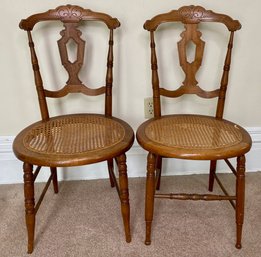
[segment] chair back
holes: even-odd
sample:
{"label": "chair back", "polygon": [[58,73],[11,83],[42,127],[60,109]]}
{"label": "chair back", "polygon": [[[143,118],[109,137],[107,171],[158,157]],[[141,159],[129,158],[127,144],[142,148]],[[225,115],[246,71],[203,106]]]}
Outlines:
{"label": "chair back", "polygon": [[[88,9],[84,9],[78,6],[72,5],[66,5],[64,6],[60,6],[55,9],[33,15],[21,21],[19,27],[24,30],[27,31],[31,56],[31,60],[40,107],[42,119],[47,121],[49,118],[49,113],[46,99],[47,97],[54,98],[64,97],[70,93],[80,93],[91,96],[95,96],[105,94],[105,113],[108,117],[112,115],[112,89],[113,75],[112,71],[113,65],[113,30],[120,26],[119,20],[103,13],[94,12]],[[44,21],[57,21],[62,22],[64,29],[60,32],[61,38],[57,41],[62,65],[63,65],[68,74],[68,80],[60,89],[55,91],[47,90],[44,85],[40,71],[36,52],[32,35],[32,30],[36,24]],[[85,53],[85,41],[81,38],[82,33],[79,28],[79,24],[84,21],[98,21],[102,22],[107,26],[109,33],[107,64],[107,70],[105,80],[105,85],[97,88],[90,88],[81,81],[79,77],[79,73],[83,65]],[[70,43],[70,47],[75,47],[75,59],[71,60],[68,53],[68,47]]]}
{"label": "chair back", "polygon": [[[239,22],[226,15],[207,10],[200,6],[195,6],[184,6],[177,10],[169,11],[171,12],[158,15],[151,19],[146,21],[144,25],[144,29],[148,30],[150,34],[152,80],[154,107],[154,117],[161,117],[161,105],[160,96],[171,97],[173,98],[181,96],[185,94],[194,94],[203,98],[213,98],[218,97],[216,113],[216,118],[222,118],[223,114],[231,60],[232,49],[233,45],[234,32],[242,27]],[[201,38],[202,34],[199,30],[199,24],[202,22],[212,22],[223,23],[227,28],[230,33],[221,81],[219,87],[208,92],[198,85],[198,81],[196,79],[196,75],[201,65],[203,56],[205,43]],[[181,39],[177,44],[179,60],[180,65],[185,74],[185,78],[181,86],[175,90],[170,90],[165,88],[160,84],[157,59],[156,48],[154,33],[162,23],[170,23],[173,22],[184,23],[185,30],[181,34]],[[195,56],[193,61],[188,60],[187,52],[189,44],[195,44]]]}

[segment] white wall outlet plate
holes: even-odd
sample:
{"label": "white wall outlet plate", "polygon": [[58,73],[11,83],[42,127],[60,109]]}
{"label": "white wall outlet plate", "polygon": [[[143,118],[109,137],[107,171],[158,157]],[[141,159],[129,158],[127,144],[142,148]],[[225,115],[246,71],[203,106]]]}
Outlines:
{"label": "white wall outlet plate", "polygon": [[148,97],[150,98],[145,98],[144,101],[144,115],[146,119],[149,119],[154,117],[154,112],[153,97]]}

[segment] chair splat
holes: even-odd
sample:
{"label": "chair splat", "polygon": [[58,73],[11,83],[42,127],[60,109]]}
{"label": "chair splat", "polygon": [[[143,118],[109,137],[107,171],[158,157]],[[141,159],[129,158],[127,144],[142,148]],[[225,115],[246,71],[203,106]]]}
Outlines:
{"label": "chair splat", "polygon": [[[79,79],[78,74],[83,64],[84,57],[85,41],[80,37],[82,33],[81,31],[76,28],[78,24],[79,23],[64,23],[64,25],[65,29],[60,32],[60,33],[62,37],[57,41],[61,58],[61,61],[69,76],[69,78],[66,84],[71,84],[75,85],[78,84],[82,84],[82,81]],[[68,44],[70,41],[74,43],[73,47],[77,49],[75,49],[76,55],[76,60],[73,61],[69,59],[68,48]]]}
{"label": "chair splat", "polygon": [[[205,42],[200,38],[202,33],[197,30],[197,24],[185,24],[185,31],[181,33],[181,38],[182,38],[178,43],[178,48],[180,64],[186,76],[184,82],[183,80],[183,85],[187,87],[193,87],[197,85],[198,83],[196,79],[196,73],[201,65],[204,50]],[[195,44],[196,48],[195,49],[195,59],[191,62],[188,61],[188,50],[187,46],[188,46],[190,42],[194,44]]]}

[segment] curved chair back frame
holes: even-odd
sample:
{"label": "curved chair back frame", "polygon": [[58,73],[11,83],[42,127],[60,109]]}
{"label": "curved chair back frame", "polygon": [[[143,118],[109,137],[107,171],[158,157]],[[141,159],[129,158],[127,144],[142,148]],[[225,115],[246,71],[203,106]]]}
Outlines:
{"label": "curved chair back frame", "polygon": [[[203,98],[211,98],[218,97],[218,101],[216,113],[216,118],[222,118],[223,114],[230,67],[233,43],[234,31],[239,30],[241,27],[239,21],[233,19],[227,15],[215,13],[215,12],[206,10],[200,6],[184,6],[179,9],[163,14],[158,15],[151,19],[146,21],[143,27],[150,32],[151,48],[151,58],[152,80],[154,104],[154,117],[161,117],[161,111],[160,96],[171,97],[178,97],[184,94],[195,94]],[[228,44],[220,86],[219,88],[211,91],[205,91],[199,86],[196,77],[196,73],[201,65],[204,49],[205,42],[201,38],[201,33],[198,29],[198,24],[201,22],[214,22],[223,23],[230,32],[230,36]],[[182,22],[185,27],[185,31],[181,33],[181,39],[178,43],[178,48],[180,65],[185,73],[185,79],[180,87],[175,90],[168,90],[160,86],[158,71],[156,48],[154,33],[160,25],[167,22]],[[196,48],[194,61],[190,62],[187,59],[187,55],[186,51],[187,45],[191,42],[195,44]]]}
{"label": "curved chair back frame", "polygon": [[[70,93],[82,93],[86,95],[96,96],[105,93],[105,114],[111,117],[112,111],[112,88],[113,76],[112,72],[113,64],[113,30],[121,26],[118,20],[106,14],[92,11],[88,9],[84,9],[78,6],[70,5],[65,6],[60,6],[55,9],[49,10],[49,11],[33,15],[25,19],[20,22],[20,28],[27,31],[31,56],[32,65],[34,73],[36,87],[38,95],[42,119],[47,121],[49,118],[49,114],[46,99],[46,97],[58,98],[65,96]],[[62,63],[67,72],[68,72],[69,78],[64,87],[57,91],[51,91],[44,88],[37,57],[31,32],[36,24],[43,21],[61,21],[64,25],[65,29],[61,31],[61,38],[58,42],[58,45]],[[83,63],[85,41],[81,37],[81,31],[77,29],[77,27],[81,21],[100,21],[104,23],[110,31],[109,36],[109,43],[107,61],[106,85],[95,89],[93,89],[83,84],[78,75]],[[67,46],[68,41],[72,39],[77,47],[77,58],[75,62],[71,62],[68,57]]]}

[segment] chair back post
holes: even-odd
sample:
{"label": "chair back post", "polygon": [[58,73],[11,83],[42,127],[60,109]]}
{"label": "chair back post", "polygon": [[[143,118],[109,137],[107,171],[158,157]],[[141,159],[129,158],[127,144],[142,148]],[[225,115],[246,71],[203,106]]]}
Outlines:
{"label": "chair back post", "polygon": [[109,44],[109,46],[107,60],[107,67],[106,80],[105,105],[105,115],[110,116],[112,116],[112,93],[113,75],[113,43],[114,45],[113,36],[113,31],[114,30],[110,29]]}
{"label": "chair back post", "polygon": [[156,46],[154,38],[154,32],[152,31],[150,31],[150,37],[151,41],[150,45],[151,49],[151,61],[152,79],[153,96],[154,112],[154,117],[160,117],[161,115],[161,110],[160,95],[159,82],[158,69],[156,51]]}
{"label": "chair back post", "polygon": [[233,44],[234,32],[232,31],[230,35],[229,43],[228,44],[226,56],[223,69],[223,73],[220,87],[218,100],[216,112],[216,118],[222,119],[223,117],[225,101],[226,94],[228,82],[230,68],[232,52]]}
{"label": "chair back post", "polygon": [[49,114],[46,100],[43,85],[42,78],[40,72],[39,64],[38,63],[38,59],[35,51],[34,44],[31,33],[31,31],[27,31],[28,38],[30,50],[32,67],[34,75],[36,89],[37,91],[40,108],[40,109],[42,120],[48,120],[49,118]]}

